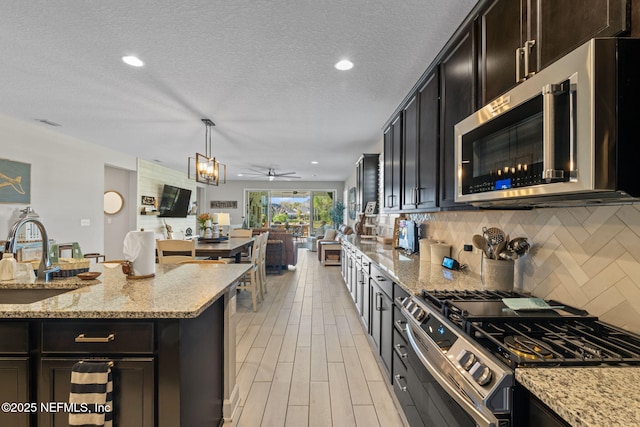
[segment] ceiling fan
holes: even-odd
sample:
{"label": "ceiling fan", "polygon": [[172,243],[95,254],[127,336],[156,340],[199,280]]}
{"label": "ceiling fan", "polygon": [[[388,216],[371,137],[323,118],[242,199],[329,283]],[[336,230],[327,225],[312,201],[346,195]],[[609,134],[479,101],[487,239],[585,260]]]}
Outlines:
{"label": "ceiling fan", "polygon": [[262,176],[266,177],[270,181],[278,179],[300,179],[300,176],[295,176],[296,172],[289,172],[277,173],[273,167],[264,168],[260,168],[265,170],[249,169],[251,172],[242,174],[248,176]]}

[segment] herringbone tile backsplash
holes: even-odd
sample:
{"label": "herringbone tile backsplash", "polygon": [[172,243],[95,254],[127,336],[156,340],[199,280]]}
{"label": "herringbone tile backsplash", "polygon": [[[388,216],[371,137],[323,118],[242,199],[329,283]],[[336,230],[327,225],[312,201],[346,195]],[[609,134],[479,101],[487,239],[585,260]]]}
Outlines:
{"label": "herringbone tile backsplash", "polygon": [[515,290],[530,292],[535,296],[559,301],[566,304],[585,309],[605,321],[635,332],[640,332],[640,205],[539,209],[524,211],[449,212],[432,214],[411,215],[412,219],[424,223],[427,236],[444,241],[452,246],[452,256],[469,265],[473,273],[480,274],[481,255],[476,250],[472,253],[462,251],[464,244],[471,244],[473,234],[482,234],[483,226],[500,228],[511,237],[527,237],[532,246],[528,254],[516,260],[515,279]]}

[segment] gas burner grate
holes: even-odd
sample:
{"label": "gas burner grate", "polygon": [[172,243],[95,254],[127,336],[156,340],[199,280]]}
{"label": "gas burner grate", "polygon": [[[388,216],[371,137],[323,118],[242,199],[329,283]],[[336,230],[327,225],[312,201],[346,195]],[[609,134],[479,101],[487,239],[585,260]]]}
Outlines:
{"label": "gas burner grate", "polygon": [[470,326],[476,340],[495,354],[513,368],[520,366],[547,366],[570,365],[579,366],[608,364],[612,365],[621,364],[640,365],[640,337],[598,321],[587,321],[565,320],[561,322],[533,322],[529,323],[513,322],[497,322],[475,323]]}
{"label": "gas burner grate", "polygon": [[485,301],[502,300],[502,298],[510,298],[523,297],[527,296],[516,292],[507,291],[489,290],[422,290],[422,297],[436,307],[443,309],[443,305],[445,301]]}

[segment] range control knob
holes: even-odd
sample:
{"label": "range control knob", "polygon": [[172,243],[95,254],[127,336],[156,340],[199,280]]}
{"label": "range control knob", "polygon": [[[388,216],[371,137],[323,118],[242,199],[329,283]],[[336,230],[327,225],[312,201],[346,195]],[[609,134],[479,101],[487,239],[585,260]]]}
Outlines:
{"label": "range control knob", "polygon": [[427,315],[425,311],[421,309],[418,309],[417,311],[413,313],[415,319],[420,322],[424,320],[425,319]]}
{"label": "range control knob", "polygon": [[469,372],[477,383],[482,386],[486,385],[490,382],[492,377],[492,373],[490,369],[485,365],[478,362],[473,365]]}
{"label": "range control knob", "polygon": [[477,361],[477,357],[472,353],[471,352],[466,350],[462,350],[458,356],[458,360],[462,367],[467,371],[469,371]]}

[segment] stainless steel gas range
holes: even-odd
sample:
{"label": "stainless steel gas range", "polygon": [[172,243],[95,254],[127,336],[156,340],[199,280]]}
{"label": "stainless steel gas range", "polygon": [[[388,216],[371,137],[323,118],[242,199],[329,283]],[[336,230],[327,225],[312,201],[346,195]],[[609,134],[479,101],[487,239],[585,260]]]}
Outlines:
{"label": "stainless steel gas range", "polygon": [[426,425],[437,425],[445,418],[446,425],[500,427],[527,426],[530,417],[526,394],[515,382],[515,370],[519,367],[546,367],[640,364],[640,337],[602,322],[587,312],[550,301],[542,307],[526,310],[512,310],[504,302],[503,298],[528,298],[522,294],[498,291],[434,291],[422,291],[422,295],[405,298],[400,301],[402,313],[407,320],[406,333],[412,349],[407,356],[424,387],[450,407],[445,413],[434,405],[416,405]]}

